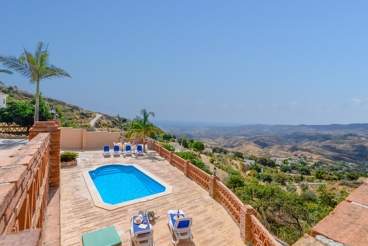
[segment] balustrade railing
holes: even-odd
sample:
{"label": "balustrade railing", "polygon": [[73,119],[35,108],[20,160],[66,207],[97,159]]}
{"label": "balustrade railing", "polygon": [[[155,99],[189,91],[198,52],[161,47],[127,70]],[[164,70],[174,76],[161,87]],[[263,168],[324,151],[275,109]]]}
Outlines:
{"label": "balustrade railing", "polygon": [[251,241],[253,246],[268,246],[279,245],[279,244],[275,239],[262,224],[257,218],[255,215],[251,215],[250,224],[251,222],[250,227],[253,233],[252,234]]}
{"label": "balustrade railing", "polygon": [[209,181],[211,178],[211,176],[197,167],[191,164],[189,165],[188,166],[188,177],[195,181],[198,184],[207,191],[209,190]]}
{"label": "balustrade railing", "polygon": [[216,197],[219,202],[223,205],[230,214],[234,221],[239,225],[240,225],[240,219],[241,209],[244,204],[233,194],[233,192],[228,189],[222,182],[218,181],[216,181]]}
{"label": "balustrade railing", "polygon": [[[153,143],[153,149],[181,171],[189,178],[195,181],[199,185],[210,193],[210,194],[215,199],[228,211],[230,215],[240,228],[240,234],[244,242],[249,242],[253,245],[262,246],[260,245],[271,246],[280,245],[264,226],[259,221],[255,215],[256,213],[250,205],[246,205],[227,187],[215,177],[211,176],[188,161],[185,160],[171,152],[165,149],[157,143]],[[245,224],[247,220],[249,224]]]}

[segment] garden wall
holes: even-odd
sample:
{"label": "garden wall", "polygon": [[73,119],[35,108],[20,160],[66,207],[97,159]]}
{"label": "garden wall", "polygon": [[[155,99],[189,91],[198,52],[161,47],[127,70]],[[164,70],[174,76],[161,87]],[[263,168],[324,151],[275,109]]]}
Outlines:
{"label": "garden wall", "polygon": [[69,127],[61,127],[61,149],[66,150],[74,150],[87,149],[92,150],[103,149],[103,146],[108,145],[112,148],[115,141],[116,143],[121,141],[121,132],[87,132],[85,128],[76,129]]}

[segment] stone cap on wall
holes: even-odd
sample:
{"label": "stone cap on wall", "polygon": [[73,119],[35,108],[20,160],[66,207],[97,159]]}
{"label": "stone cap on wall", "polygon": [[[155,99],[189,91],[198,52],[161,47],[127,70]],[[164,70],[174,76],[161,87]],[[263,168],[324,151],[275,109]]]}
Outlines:
{"label": "stone cap on wall", "polygon": [[335,209],[315,226],[312,228],[311,235],[315,237],[321,235],[336,242],[348,245],[368,245],[368,185],[366,180],[364,184],[359,187],[348,196],[346,200],[337,205]]}

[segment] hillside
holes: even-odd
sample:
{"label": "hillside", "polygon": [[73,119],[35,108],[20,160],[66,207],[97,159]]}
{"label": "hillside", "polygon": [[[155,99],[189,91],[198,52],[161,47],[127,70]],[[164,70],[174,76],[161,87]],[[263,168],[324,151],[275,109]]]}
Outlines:
{"label": "hillside", "polygon": [[[75,127],[80,126],[88,126],[90,121],[96,116],[96,112],[103,116],[97,120],[95,124],[95,128],[104,128],[109,127],[113,128],[118,127],[124,127],[124,123],[126,123],[128,119],[120,117],[120,119],[116,116],[112,116],[107,114],[86,110],[78,106],[67,103],[66,102],[47,97],[43,97],[43,99],[56,108],[60,113],[59,113],[61,120],[62,125]],[[9,95],[8,100],[9,103],[12,100],[26,100],[30,101],[34,100],[34,94],[24,91],[18,89],[17,87],[9,86],[7,87],[5,86],[1,88],[2,92]]]}
{"label": "hillside", "polygon": [[368,161],[368,124],[357,124],[341,125],[335,124],[333,125],[301,125],[297,126],[287,125],[252,125],[232,127],[188,127],[168,126],[162,127],[166,130],[177,136],[184,134],[191,138],[205,142],[208,146],[218,146],[233,150],[241,151],[246,155],[269,156],[282,157],[287,158],[295,156],[305,156],[314,161],[325,161],[332,162],[341,161],[358,164],[359,168],[365,168]]}

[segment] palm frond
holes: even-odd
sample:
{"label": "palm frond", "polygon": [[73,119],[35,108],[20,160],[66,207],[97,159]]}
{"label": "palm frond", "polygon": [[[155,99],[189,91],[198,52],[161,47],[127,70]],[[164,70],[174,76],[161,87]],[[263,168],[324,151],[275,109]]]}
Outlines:
{"label": "palm frond", "polygon": [[42,79],[48,79],[54,77],[71,77],[66,71],[53,65],[50,65],[44,73],[42,73]]}
{"label": "palm frond", "polygon": [[0,73],[3,73],[10,74],[10,75],[14,73],[8,70],[2,69],[0,69]]}
{"label": "palm frond", "polygon": [[20,73],[21,75],[25,77],[30,78],[29,71],[29,67],[27,63],[28,62],[22,61],[14,56],[6,56],[0,55],[0,62],[2,62],[3,66]]}

